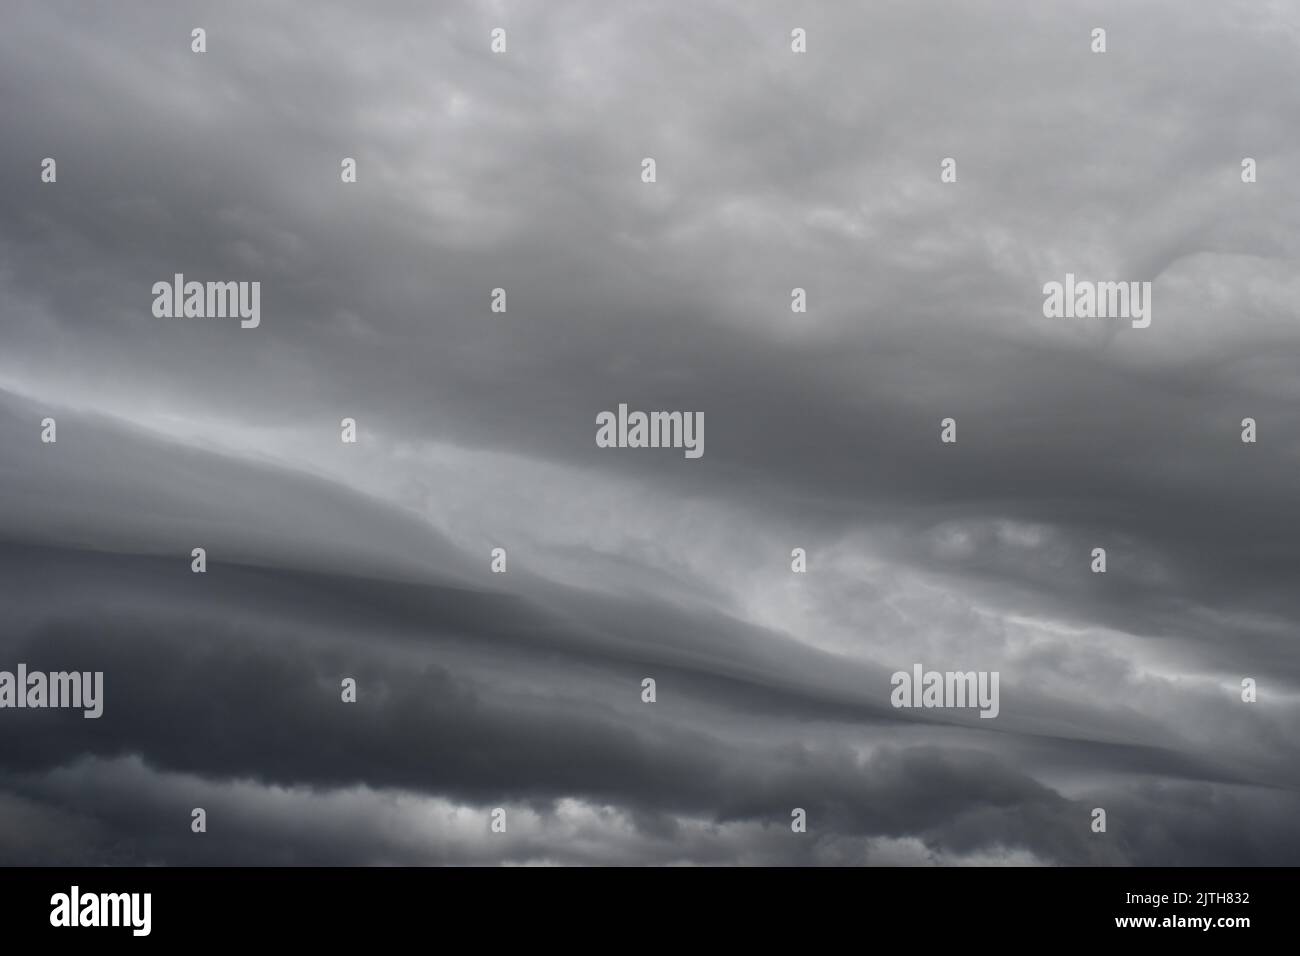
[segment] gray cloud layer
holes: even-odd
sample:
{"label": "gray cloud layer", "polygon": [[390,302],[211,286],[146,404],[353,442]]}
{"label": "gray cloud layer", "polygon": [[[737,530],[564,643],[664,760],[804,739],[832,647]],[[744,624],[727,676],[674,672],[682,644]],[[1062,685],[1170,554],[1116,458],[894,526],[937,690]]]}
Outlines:
{"label": "gray cloud layer", "polygon": [[[1294,863],[1300,850],[1300,720],[1297,354],[1300,16],[1287,4],[894,4],[853,11],[830,4],[435,4],[15,4],[0,39],[0,444],[0,665],[104,670],[105,716],[0,710],[0,861],[8,863]],[[891,709],[888,675],[912,665],[1002,672],[1002,714]],[[595,447],[595,414],[618,405],[704,411],[705,457]],[[1043,318],[1041,285],[1065,274],[1154,282],[1153,324]],[[262,324],[153,318],[151,285],[173,275],[262,282]],[[211,833],[189,833],[192,806],[208,808]],[[342,416],[358,419],[360,444],[337,441]],[[493,26],[508,28],[509,54],[488,53]],[[943,156],[958,158],[958,184],[938,184]],[[808,29],[809,54],[789,53],[791,27]],[[791,287],[808,289],[809,314],[789,313]],[[790,548],[808,549],[809,574],[790,574]],[[487,832],[494,806],[511,813],[507,835]],[[1108,28],[1109,53],[1087,51],[1092,27]],[[1088,573],[1089,551],[1108,548],[1108,574]],[[487,572],[495,546],[510,550],[506,576]],[[943,417],[959,419],[957,445],[937,441]],[[358,678],[358,703],[338,702],[342,676]],[[357,157],[359,182],[339,183],[341,157]],[[790,833],[790,808],[808,809],[809,833]],[[639,182],[641,157],[657,158],[659,183]],[[1259,183],[1240,183],[1241,157],[1259,161]],[[38,181],[42,157],[58,158],[58,183]],[[1243,416],[1259,421],[1258,444],[1238,441]],[[209,550],[209,573],[189,573],[194,546]],[[58,418],[58,444],[39,443],[44,416]],[[641,677],[657,678],[659,702],[640,703]],[[207,28],[209,52],[189,52],[192,27]],[[1259,703],[1239,701],[1244,676],[1259,680]],[[509,312],[489,312],[492,288],[508,289]],[[1108,809],[1108,833],[1089,832],[1095,806]]]}

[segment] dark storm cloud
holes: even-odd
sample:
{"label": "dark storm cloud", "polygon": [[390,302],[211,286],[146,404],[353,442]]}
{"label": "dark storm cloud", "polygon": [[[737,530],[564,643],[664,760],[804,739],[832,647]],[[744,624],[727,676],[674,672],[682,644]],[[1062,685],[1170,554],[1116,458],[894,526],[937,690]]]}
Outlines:
{"label": "dark storm cloud", "polygon": [[[112,709],[100,723],[27,712],[3,752],[9,802],[30,827],[5,831],[10,861],[76,856],[56,831],[69,816],[95,859],[336,862],[519,861],[920,861],[1166,862],[1226,813],[1208,861],[1294,859],[1296,653],[1296,284],[1297,34],[1286,10],[1104,4],[1080,14],[1028,4],[901,4],[860,11],[772,4],[315,5],[36,4],[17,4],[1,36],[0,268],[3,481],[5,651],[103,663]],[[539,829],[507,849],[381,838],[390,791],[486,809],[495,799],[534,808]],[[888,673],[916,661],[1003,669],[1003,716],[901,719],[888,705]],[[592,445],[595,412],[617,405],[703,410],[708,447],[702,460],[603,452]],[[1067,272],[1156,282],[1153,327],[1043,320],[1040,287]],[[263,282],[263,325],[153,319],[150,286],[173,275]],[[154,828],[149,814],[203,787],[239,819],[238,837],[211,848]],[[485,553],[434,526],[482,525],[482,539],[511,546],[510,574],[487,575]],[[806,845],[774,840],[794,805],[819,821]],[[333,838],[328,820],[363,806],[375,817],[362,837]],[[630,823],[563,817],[564,798],[611,806]],[[363,455],[340,456],[335,428],[345,414],[361,422]],[[1113,842],[1087,833],[1088,808],[1121,808]],[[814,573],[791,594],[787,554],[808,546]],[[1244,713],[1234,687],[1243,675],[1261,680],[1262,704]],[[639,678],[653,671],[663,688],[654,709],[638,702]],[[355,711],[336,702],[343,673],[362,679]],[[1100,23],[1111,31],[1107,57],[1087,53],[1087,32]],[[201,543],[211,553],[208,577],[189,574],[188,552]],[[488,29],[509,27],[510,55],[487,53]],[[959,185],[937,185],[938,159],[958,157]],[[810,54],[787,53],[791,26],[809,29]],[[59,417],[58,445],[36,441],[43,415]],[[1239,183],[1241,156],[1260,160],[1261,182]],[[1110,550],[1108,575],[1087,573],[1094,546]],[[1258,445],[1237,441],[1244,415],[1261,422]],[[809,289],[810,314],[788,312],[794,285]],[[342,156],[359,159],[357,185],[337,181]],[[936,440],[946,415],[960,420],[956,447]],[[637,181],[645,155],[660,162],[653,189]],[[57,185],[36,178],[45,155],[59,158]],[[209,53],[189,53],[191,27],[208,29]],[[487,311],[496,286],[509,290],[508,314]]]}
{"label": "dark storm cloud", "polygon": [[[47,776],[90,755],[106,760],[137,755],[156,772],[329,792],[359,785],[435,795],[475,805],[535,806],[546,817],[553,802],[574,794],[634,812],[637,833],[677,814],[762,824],[802,805],[831,832],[858,839],[920,835],[933,850],[967,854],[995,847],[1021,848],[1038,859],[1097,863],[1115,850],[1081,840],[1077,824],[1085,809],[991,757],[921,745],[860,759],[848,743],[902,729],[884,702],[885,673],[824,660],[823,655],[717,618],[544,587],[545,604],[433,581],[403,582],[212,561],[207,577],[191,575],[184,560],[107,553],[87,550],[9,544],[4,550],[4,592],[16,638],[5,641],[5,656],[47,669],[103,669],[108,687],[105,717],[87,722],[77,714],[15,713],[5,759],[18,800],[45,794]],[[193,451],[187,472],[167,462],[182,455],[98,421],[92,434],[139,467],[137,493],[185,485],[192,473],[245,490],[257,513],[243,516],[210,503],[210,523],[236,535],[285,501],[310,502],[311,487],[288,473],[263,472]],[[1230,783],[1232,772],[1157,747],[1105,744],[1061,736],[1051,741],[1051,758],[1082,766]],[[185,847],[102,800],[97,787],[59,791],[67,810],[141,842],[106,859],[175,860]],[[285,850],[253,851],[266,833],[200,850],[206,862],[286,862]],[[659,675],[672,718],[648,720],[635,692],[644,671]],[[369,517],[357,527],[386,528],[381,508],[336,491],[328,511],[345,528],[355,508]],[[323,845],[297,847],[287,860],[340,863],[351,850],[318,834]],[[79,419],[64,417],[64,475],[82,475]],[[149,533],[118,505],[126,489],[102,480],[97,493],[121,528]],[[345,537],[338,555],[311,554],[314,561],[339,568],[363,541]],[[59,504],[41,506],[35,498],[18,504],[37,511],[40,527],[58,527]],[[338,705],[338,680],[356,676],[361,690],[356,707]],[[789,720],[821,728],[816,745],[803,743],[780,726]],[[771,728],[763,743],[737,728],[736,717]],[[37,454],[51,450],[9,435],[13,445]],[[79,499],[69,488],[55,502]]]}

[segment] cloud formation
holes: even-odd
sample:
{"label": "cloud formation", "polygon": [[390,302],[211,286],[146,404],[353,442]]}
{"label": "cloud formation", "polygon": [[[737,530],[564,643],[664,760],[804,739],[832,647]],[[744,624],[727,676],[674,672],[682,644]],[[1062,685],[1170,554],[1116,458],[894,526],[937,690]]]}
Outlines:
{"label": "cloud formation", "polygon": [[[105,716],[0,710],[0,863],[1142,864],[1293,864],[1300,850],[1300,653],[1297,377],[1300,232],[1297,13],[1290,5],[1097,4],[1083,11],[1026,3],[612,5],[581,0],[559,4],[495,3],[14,5],[0,42],[0,439],[0,665],[105,671]],[[619,405],[703,411],[709,438],[704,457],[595,447],[596,414]],[[1043,317],[1041,287],[1067,273],[1153,282],[1153,324]],[[1001,672],[1001,714],[892,709],[889,676],[912,665]],[[153,317],[151,286],[174,275],[261,283],[261,325]],[[209,810],[209,835],[189,832],[193,806]],[[489,573],[491,548],[508,549],[509,573]],[[491,808],[508,809],[508,833],[488,831]],[[508,29],[508,54],[488,51],[494,26]],[[357,419],[359,443],[339,442],[341,418]],[[957,418],[959,442],[939,442],[939,421]],[[358,182],[339,183],[342,157],[357,158]],[[1107,548],[1107,574],[1089,573],[1092,548]],[[789,52],[794,26],[808,30],[808,54]],[[958,183],[938,182],[945,156],[958,159]],[[1096,25],[1108,28],[1108,53],[1088,51]],[[191,548],[208,550],[207,574],[190,573]],[[1241,157],[1257,159],[1259,182],[1241,183]],[[1257,444],[1238,440],[1245,416],[1260,423]],[[790,573],[793,547],[807,549],[808,574]],[[1108,832],[1090,832],[1091,808],[1107,808]],[[1259,681],[1258,703],[1240,701],[1241,678]],[[642,157],[657,158],[658,182],[640,182]],[[189,52],[194,26],[207,29],[208,53]],[[343,676],[357,678],[357,703],[339,701]],[[44,156],[58,159],[58,183],[39,180]],[[809,312],[790,313],[794,286],[807,289]],[[58,443],[39,441],[44,417],[58,419]],[[792,808],[808,811],[808,833],[790,832]],[[643,677],[656,678],[658,701],[641,703]]]}

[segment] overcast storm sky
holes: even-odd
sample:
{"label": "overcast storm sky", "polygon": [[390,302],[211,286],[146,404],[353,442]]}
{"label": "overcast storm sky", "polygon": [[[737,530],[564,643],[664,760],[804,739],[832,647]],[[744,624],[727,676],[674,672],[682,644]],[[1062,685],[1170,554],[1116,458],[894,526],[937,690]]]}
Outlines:
{"label": "overcast storm sky", "polygon": [[[103,670],[104,712],[0,710],[0,863],[226,864],[659,863],[890,864],[1280,864],[1300,859],[1300,414],[1300,11],[1294,3],[784,2],[9,2],[0,47],[0,668]],[[1000,715],[890,707],[891,672],[926,668],[1000,671]],[[1042,285],[1070,272],[1094,279],[1153,282],[1153,322],[1044,318]],[[619,406],[704,412],[705,454],[596,447],[595,417]],[[153,317],[151,286],[178,273],[195,280],[261,281],[261,324]],[[207,548],[208,573],[190,573],[191,548]],[[493,547],[508,549],[508,573],[489,572]],[[1090,573],[1092,548],[1107,548],[1108,573]],[[359,442],[340,442],[341,418],[357,419]],[[491,808],[507,809],[507,833],[489,832]],[[942,158],[957,159],[958,182],[939,183]],[[958,420],[957,444],[939,441],[942,418]],[[791,313],[791,288],[807,289],[808,313]],[[191,808],[207,809],[208,833],[191,833]],[[358,182],[340,182],[341,158],[357,159]],[[1092,28],[1107,29],[1108,53],[1090,52]],[[1241,701],[1241,678],[1258,680],[1258,703]],[[507,53],[489,51],[492,28],[507,29]],[[494,287],[508,290],[508,313],[490,312]],[[1239,440],[1245,416],[1258,420],[1258,443]],[[39,440],[44,417],[57,418],[57,444]],[[793,807],[807,809],[808,833],[790,831]],[[207,29],[207,53],[190,52],[192,28]],[[57,159],[57,183],[40,182],[42,158]],[[641,183],[642,157],[656,158],[657,183]],[[807,54],[791,53],[792,28],[807,30]],[[1092,808],[1107,809],[1107,833],[1090,831]],[[807,549],[808,573],[791,573],[794,547]],[[339,700],[346,676],[358,679],[357,703]],[[656,678],[657,702],[641,702],[641,678]],[[1258,161],[1258,183],[1241,182],[1245,156]]]}

